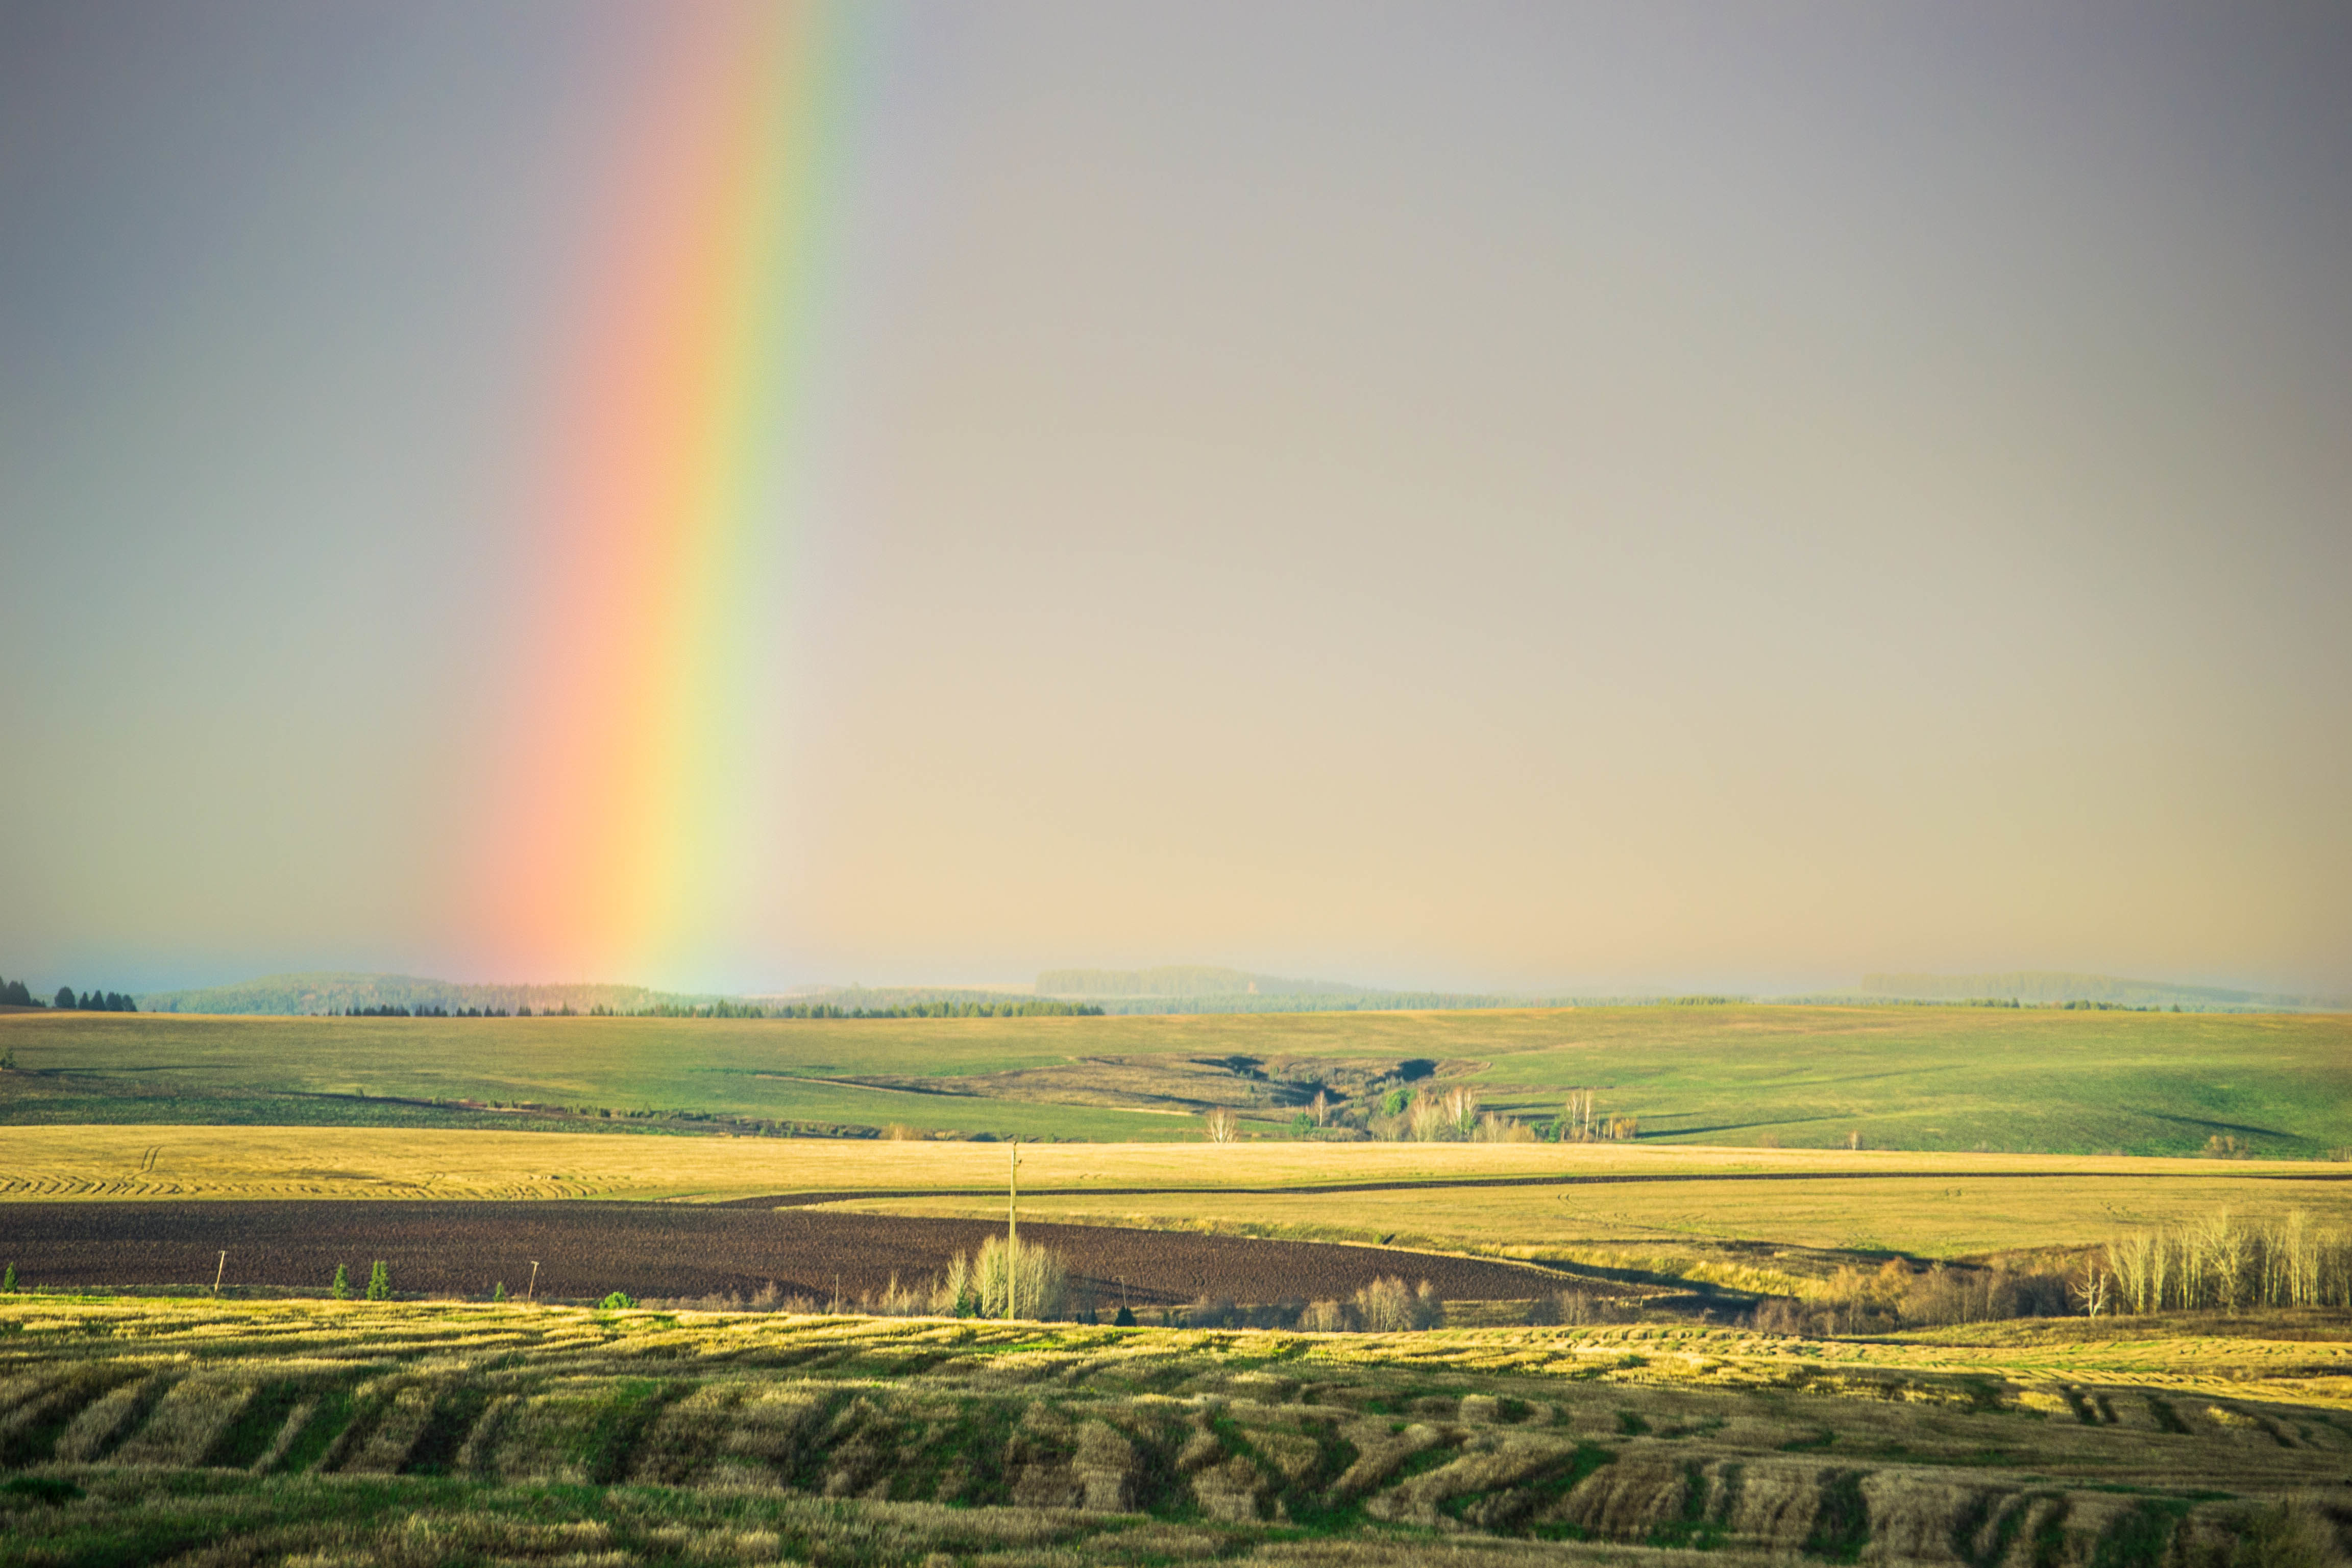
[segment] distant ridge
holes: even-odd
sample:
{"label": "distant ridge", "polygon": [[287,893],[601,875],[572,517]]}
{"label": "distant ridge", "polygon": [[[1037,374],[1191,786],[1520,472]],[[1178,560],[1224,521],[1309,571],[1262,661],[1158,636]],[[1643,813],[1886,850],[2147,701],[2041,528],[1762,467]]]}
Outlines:
{"label": "distant ridge", "polygon": [[1291,996],[1372,994],[1374,989],[1328,981],[1292,979],[1212,966],[1171,965],[1136,970],[1066,969],[1041,973],[1035,987],[1042,995],[1138,998],[1189,998],[1255,994]]}
{"label": "distant ridge", "polygon": [[2077,973],[2031,971],[1959,974],[1874,973],[1864,976],[1863,990],[1869,994],[1922,1000],[2013,999],[2029,1003],[2095,1002],[2126,1006],[2171,1006],[2207,1011],[2264,1011],[2333,1010],[2345,1006],[2343,1001],[2179,984]]}
{"label": "distant ridge", "polygon": [[1382,989],[1325,980],[1292,978],[1204,965],[1168,965],[1137,970],[1066,969],[1040,973],[1034,988],[1039,995],[1087,1000],[1113,1014],[1258,1013],[1497,1009],[1576,1005],[1591,999]]}

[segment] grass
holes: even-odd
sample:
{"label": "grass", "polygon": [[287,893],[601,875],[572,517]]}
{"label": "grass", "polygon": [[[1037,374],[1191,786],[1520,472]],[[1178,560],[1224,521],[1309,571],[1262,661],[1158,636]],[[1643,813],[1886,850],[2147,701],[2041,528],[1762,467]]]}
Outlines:
{"label": "grass", "polygon": [[[2291,1500],[2337,1481],[2352,1451],[2351,1337],[2211,1337],[2137,1323],[2133,1340],[2008,1328],[1956,1337],[1801,1343],[1720,1330],[1666,1327],[1339,1336],[426,1304],[166,1302],[89,1297],[0,1300],[0,1432],[26,1434],[0,1468],[0,1558],[22,1565],[149,1562],[201,1551],[206,1563],[917,1563],[934,1552],[973,1562],[1406,1563],[1439,1548],[1463,1564],[1531,1563],[1559,1541],[1587,1558],[1646,1546],[1645,1563],[1858,1559],[1912,1540],[1950,1540],[1965,1562],[2023,1531],[2049,1558],[2123,1567],[2226,1555],[2242,1539],[2330,1552],[2326,1517]],[[162,1369],[190,1394],[127,1416],[103,1401]],[[121,1460],[78,1458],[72,1435],[91,1422],[124,1425]],[[2047,1418],[2043,1407],[2071,1394],[2117,1412],[2114,1424]],[[2159,1399],[2176,1413],[2172,1428],[2142,1418]]]}
{"label": "grass", "polygon": [[[1139,1142],[1196,1137],[1192,1118],[1110,1105],[1018,1099],[1019,1084],[977,1081],[1102,1057],[1429,1061],[1476,1086],[1491,1108],[1549,1117],[1569,1088],[1593,1088],[1601,1114],[1639,1117],[1643,1141],[1836,1148],[1858,1133],[1865,1146],[1931,1151],[2191,1154],[2220,1135],[2269,1157],[2313,1157],[2352,1145],[2352,1016],[2137,1013],[1969,1008],[1741,1006],[936,1020],[350,1019],[26,1013],[0,1016],[0,1046],[14,1052],[20,1070],[0,1076],[0,1122],[165,1122],[695,1130],[772,1124]],[[988,1098],[844,1083],[868,1076],[989,1088]],[[1288,1110],[1244,1110],[1254,1134],[1286,1128]]]}
{"label": "grass", "polygon": [[[1256,1225],[1354,1239],[1394,1234],[1496,1247],[1808,1237],[1801,1245],[1903,1247],[1937,1253],[2035,1246],[2229,1205],[2252,1216],[2299,1205],[2331,1219],[2352,1196],[2352,1173],[2340,1164],[2093,1156],[1737,1149],[1695,1145],[1328,1143],[1272,1141],[1234,1145],[1048,1143],[1021,1149],[1024,1212],[1117,1223]],[[161,1198],[602,1198],[707,1201],[797,1192],[907,1191],[924,1212],[1001,1213],[1009,1149],[965,1142],[735,1138],[693,1139],[488,1131],[134,1125],[16,1127],[0,1145],[0,1200]],[[1308,1188],[1388,1187],[1357,1194]]]}
{"label": "grass", "polygon": [[[2070,1253],[2132,1227],[2174,1224],[2221,1211],[2258,1223],[2300,1208],[2323,1228],[2352,1226],[2352,1184],[2342,1165],[2127,1158],[1712,1149],[1694,1145],[1343,1144],[1269,1142],[1232,1146],[1045,1144],[1022,1150],[1023,1214],[1028,1218],[1475,1252],[1572,1266],[1630,1280],[1795,1295],[1834,1268],[1892,1252],[1920,1259]],[[708,1201],[795,1192],[912,1191],[920,1196],[844,1199],[854,1209],[1001,1219],[1007,1149],[971,1142],[665,1138],[429,1130],[130,1126],[14,1128],[0,1143],[0,1205],[7,1200],[561,1198]]]}
{"label": "grass", "polygon": [[[1812,1252],[1957,1258],[2073,1249],[2103,1242],[2122,1229],[2173,1224],[2223,1210],[2244,1221],[2272,1220],[2300,1208],[2323,1226],[2352,1227],[2352,1184],[2337,1165],[2249,1168],[2205,1162],[2076,1161],[1952,1156],[1933,1163],[1894,1156],[1845,1156],[1847,1175],[1744,1181],[1742,1172],[1692,1170],[1687,1178],[1599,1184],[1465,1187],[1311,1194],[1177,1192],[1102,1197],[1045,1192],[1024,1197],[1024,1215],[1039,1220],[1208,1230],[1294,1239],[1348,1241],[1461,1250],[1705,1281],[1741,1289],[1780,1291],[1788,1271],[1812,1272]],[[1003,1201],[929,1197],[843,1204],[859,1210],[993,1217]],[[1924,1163],[1925,1177],[1877,1175],[1876,1171]],[[1660,1175],[1673,1170],[1673,1154],[1659,1151]],[[1577,1171],[1570,1150],[1554,1170]]]}

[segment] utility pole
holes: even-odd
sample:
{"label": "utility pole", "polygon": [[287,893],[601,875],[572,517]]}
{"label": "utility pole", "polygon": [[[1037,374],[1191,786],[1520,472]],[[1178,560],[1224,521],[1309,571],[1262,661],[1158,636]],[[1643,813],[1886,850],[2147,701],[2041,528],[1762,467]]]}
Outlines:
{"label": "utility pole", "polygon": [[214,1297],[218,1296],[223,1278],[225,1274],[226,1252],[224,1249],[219,1255],[215,1281],[213,1290]]}
{"label": "utility pole", "polygon": [[540,1268],[540,1260],[530,1260],[532,1270],[530,1282],[527,1288],[527,1300],[535,1301],[535,1287],[536,1276]]}
{"label": "utility pole", "polygon": [[1017,1317],[1018,1263],[1017,1258],[1017,1197],[1018,1141],[1016,1137],[1012,1142],[1009,1176],[1008,1233],[1007,1245],[1007,1320]]}

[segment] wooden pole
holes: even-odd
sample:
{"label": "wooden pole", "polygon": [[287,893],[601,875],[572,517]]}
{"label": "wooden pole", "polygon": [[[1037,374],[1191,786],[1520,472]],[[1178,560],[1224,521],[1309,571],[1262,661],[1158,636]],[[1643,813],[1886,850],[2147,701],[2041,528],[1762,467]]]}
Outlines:
{"label": "wooden pole", "polygon": [[1018,1141],[1015,1137],[1011,1148],[1009,1184],[1007,1263],[1007,1320],[1017,1317],[1018,1263],[1017,1258],[1017,1192]]}
{"label": "wooden pole", "polygon": [[216,1275],[213,1294],[217,1297],[225,1273],[226,1251],[219,1253],[219,1259],[216,1268]]}
{"label": "wooden pole", "polygon": [[530,1260],[532,1272],[527,1289],[527,1300],[535,1301],[535,1287],[536,1276],[540,1268],[540,1260]]}

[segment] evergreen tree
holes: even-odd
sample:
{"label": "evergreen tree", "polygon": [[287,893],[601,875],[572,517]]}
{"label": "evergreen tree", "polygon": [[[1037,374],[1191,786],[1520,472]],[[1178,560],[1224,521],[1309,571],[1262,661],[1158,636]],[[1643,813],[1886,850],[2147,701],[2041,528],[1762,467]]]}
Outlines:
{"label": "evergreen tree", "polygon": [[5,1266],[5,1274],[0,1274],[0,1293],[14,1294],[16,1289],[16,1271],[14,1263],[10,1262]]}
{"label": "evergreen tree", "polygon": [[502,1280],[495,1284],[490,1299],[494,1302],[504,1302],[507,1299],[507,1291]]}
{"label": "evergreen tree", "polygon": [[352,1292],[347,1265],[338,1262],[330,1288],[331,1299],[338,1300],[348,1300]]}
{"label": "evergreen tree", "polygon": [[370,1278],[366,1289],[366,1299],[370,1300],[389,1300],[392,1293],[388,1267],[383,1260],[375,1260],[373,1265]]}
{"label": "evergreen tree", "polygon": [[52,1005],[57,1008],[69,1010],[74,1009],[76,1005],[75,994],[69,985],[60,987]]}

